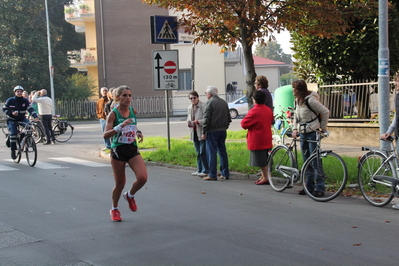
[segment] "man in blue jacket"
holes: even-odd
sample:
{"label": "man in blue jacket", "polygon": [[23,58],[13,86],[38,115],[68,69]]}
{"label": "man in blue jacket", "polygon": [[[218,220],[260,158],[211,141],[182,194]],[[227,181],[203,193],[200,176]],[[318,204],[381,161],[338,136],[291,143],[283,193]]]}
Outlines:
{"label": "man in blue jacket", "polygon": [[16,144],[17,140],[17,122],[20,121],[27,123],[30,121],[26,117],[27,112],[37,120],[38,117],[33,107],[30,107],[29,100],[23,97],[24,88],[18,84],[14,89],[15,96],[7,99],[3,108],[3,112],[5,112],[7,116],[7,125],[10,132],[11,157],[11,158],[16,160],[16,154],[15,152],[17,148]]}

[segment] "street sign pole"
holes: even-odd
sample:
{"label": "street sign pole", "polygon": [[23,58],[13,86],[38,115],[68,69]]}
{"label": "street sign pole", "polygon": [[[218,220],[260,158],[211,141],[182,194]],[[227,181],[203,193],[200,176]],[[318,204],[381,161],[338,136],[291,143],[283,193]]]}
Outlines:
{"label": "street sign pole", "polygon": [[[167,143],[168,151],[170,151],[170,124],[169,109],[170,111],[169,102],[169,90],[165,90],[165,99],[166,113],[167,131]],[[164,50],[168,49],[167,48],[166,44],[164,44]]]}

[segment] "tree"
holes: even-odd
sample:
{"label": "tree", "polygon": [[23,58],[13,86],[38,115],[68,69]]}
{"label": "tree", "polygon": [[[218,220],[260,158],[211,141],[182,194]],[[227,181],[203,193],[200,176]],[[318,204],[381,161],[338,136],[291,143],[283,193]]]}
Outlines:
{"label": "tree", "polygon": [[[19,0],[11,1],[0,1],[0,49],[0,99],[4,100],[8,97],[13,95],[12,88],[16,85],[22,85],[27,91],[36,90],[44,88],[49,90],[50,86],[47,40],[45,9],[45,2],[42,0],[33,0],[29,1]],[[65,79],[70,75],[69,64],[67,57],[67,51],[84,46],[83,37],[79,37],[72,26],[65,21],[63,12],[64,8],[64,4],[68,4],[72,0],[49,0],[48,3],[50,22],[52,55],[55,72],[54,77],[54,85],[57,97],[65,88]]]}
{"label": "tree", "polygon": [[[355,19],[350,22],[350,26],[343,35],[337,35],[332,38],[327,38],[308,34],[304,35],[296,32],[291,32],[295,62],[294,63],[294,69],[302,78],[311,80],[320,83],[332,83],[341,80],[347,81],[354,80],[377,79],[378,69],[378,53],[379,43],[378,20],[378,13],[365,19]],[[398,7],[399,1],[390,1],[389,18],[389,33],[390,65],[392,75],[399,70],[399,40],[393,36],[399,36],[399,12]]]}
{"label": "tree", "polygon": [[[272,32],[281,32],[285,29],[292,30],[296,29],[300,33],[307,33],[327,37],[345,31],[349,20],[359,12],[370,11],[374,6],[369,4],[376,1],[359,0],[355,1],[316,0],[312,1],[298,0],[200,0],[141,0],[146,3],[182,12],[180,21],[188,33],[195,34],[195,43],[201,42],[205,43],[212,42],[222,46],[222,50],[234,49],[240,42],[243,50],[247,72],[246,79],[248,97],[252,94],[254,88],[253,84],[256,76],[252,53],[252,46],[256,40],[261,43],[265,42],[265,38],[272,38]],[[336,8],[336,3],[346,4],[348,8],[343,11]]]}
{"label": "tree", "polygon": [[85,75],[81,73],[76,73],[67,78],[66,83],[66,89],[64,93],[62,95],[62,99],[74,99],[83,100],[87,99],[92,96],[93,96],[93,89],[96,87],[94,79],[92,77]]}

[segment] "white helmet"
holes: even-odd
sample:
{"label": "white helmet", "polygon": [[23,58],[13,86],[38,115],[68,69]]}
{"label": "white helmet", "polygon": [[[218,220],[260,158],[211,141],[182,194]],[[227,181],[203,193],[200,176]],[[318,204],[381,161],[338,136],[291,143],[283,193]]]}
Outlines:
{"label": "white helmet", "polygon": [[16,86],[15,86],[13,90],[14,92],[18,90],[23,90],[24,92],[24,88],[22,86],[18,85]]}

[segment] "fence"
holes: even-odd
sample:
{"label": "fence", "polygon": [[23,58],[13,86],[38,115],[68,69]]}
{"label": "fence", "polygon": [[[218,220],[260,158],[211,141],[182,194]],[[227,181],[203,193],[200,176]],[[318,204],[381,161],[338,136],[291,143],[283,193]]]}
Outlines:
{"label": "fence", "polygon": [[[330,119],[331,121],[344,119],[364,121],[374,120],[376,114],[378,114],[378,82],[370,81],[371,82],[366,81],[364,82],[352,83],[325,85],[318,86],[320,100],[330,111]],[[389,103],[391,112],[395,111],[394,103],[395,97],[395,93],[394,83],[390,82],[390,94]]]}
{"label": "fence", "polygon": [[[56,106],[56,114],[57,114],[64,118],[72,120],[91,119],[96,119],[96,101],[80,100],[66,100],[64,101],[57,101]],[[150,97],[135,97],[132,101],[131,106],[135,108],[138,112],[138,117],[166,117],[166,110],[165,97]],[[170,115],[173,116],[187,115],[187,109],[190,103],[190,102],[187,96],[176,96],[172,97],[169,97]],[[228,102],[230,102],[244,95],[241,91],[234,92],[236,93],[222,94],[219,96]],[[0,110],[0,120],[6,119],[6,115]],[[207,102],[204,94],[200,96],[201,101]],[[1,110],[5,103],[0,103],[0,108]]]}
{"label": "fence", "polygon": [[[375,116],[378,112],[378,83],[373,81],[366,81],[364,82],[342,84],[318,85],[318,91],[320,96],[320,100],[330,111],[330,121],[338,120],[351,121],[357,120],[360,121],[373,121]],[[87,101],[71,100],[69,101],[58,101],[56,105],[56,113],[67,119],[96,119],[96,101]],[[135,97],[132,101],[132,105],[138,112],[138,117],[164,117],[166,113],[165,97]],[[187,96],[170,96],[169,101],[170,111],[169,115],[174,116],[186,115],[188,106],[190,103]],[[242,91],[225,94],[219,96],[229,102],[236,100],[244,95]],[[390,95],[389,102],[391,112],[394,112],[394,104],[395,92],[394,83],[390,82]],[[200,101],[207,102],[205,95],[200,95]],[[6,118],[4,113],[0,111],[0,121]],[[0,103],[0,109],[4,104]]]}

